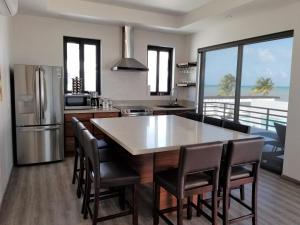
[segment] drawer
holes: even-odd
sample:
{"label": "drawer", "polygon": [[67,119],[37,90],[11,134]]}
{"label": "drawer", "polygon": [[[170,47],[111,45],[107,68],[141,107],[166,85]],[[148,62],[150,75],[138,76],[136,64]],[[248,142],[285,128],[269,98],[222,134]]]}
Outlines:
{"label": "drawer", "polygon": [[72,117],[76,117],[79,121],[89,121],[92,117],[93,119],[93,114],[91,113],[78,113],[76,114],[65,114],[65,122],[70,122],[72,121]]}

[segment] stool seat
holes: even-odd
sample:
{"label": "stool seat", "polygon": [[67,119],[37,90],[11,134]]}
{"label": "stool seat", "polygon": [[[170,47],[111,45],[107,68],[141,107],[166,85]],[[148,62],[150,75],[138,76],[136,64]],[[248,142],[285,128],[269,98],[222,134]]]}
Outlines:
{"label": "stool seat", "polygon": [[[178,182],[178,169],[173,169],[169,170],[163,171],[155,173],[156,178],[156,182],[159,182],[161,186],[165,187],[167,190],[174,194],[178,193],[177,192]],[[203,186],[210,184],[211,178],[209,175],[200,172],[201,173],[187,175],[186,177],[184,189],[187,190],[192,189]]]}
{"label": "stool seat", "polygon": [[100,163],[100,179],[101,187],[107,187],[124,186],[136,184],[139,182],[140,178],[138,174],[135,171],[119,162],[102,162],[104,163]]}
{"label": "stool seat", "polygon": [[104,141],[106,140],[103,139],[98,139],[97,142],[97,147],[98,149],[103,148],[107,148],[108,147],[108,143]]}
{"label": "stool seat", "polygon": [[242,166],[236,166],[232,168],[231,175],[231,180],[234,180],[238,179],[250,177],[250,171],[245,168]]}

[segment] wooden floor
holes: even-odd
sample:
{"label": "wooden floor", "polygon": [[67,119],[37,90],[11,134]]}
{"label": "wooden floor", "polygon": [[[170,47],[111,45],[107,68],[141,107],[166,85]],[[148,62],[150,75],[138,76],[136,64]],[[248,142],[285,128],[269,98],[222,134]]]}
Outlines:
{"label": "wooden floor", "polygon": [[[66,161],[59,163],[30,167],[15,168],[4,199],[2,208],[0,212],[0,225],[84,225],[91,224],[91,220],[83,220],[80,212],[81,206],[81,200],[77,199],[75,186],[71,184],[72,159],[68,158]],[[259,211],[258,225],[300,225],[300,187],[287,181],[280,179],[278,176],[262,170],[260,174],[259,195],[258,199]],[[151,209],[151,193],[148,188],[145,192],[141,192],[142,199],[139,204],[139,225],[148,225],[152,224]],[[105,214],[118,210],[118,205],[116,200],[106,200],[101,206],[100,213]],[[131,224],[131,216],[125,217],[102,223],[101,224],[109,224],[118,225]],[[194,225],[203,225],[210,224],[203,218],[194,217],[191,221],[185,219],[183,224]],[[236,203],[232,202],[231,209],[231,216],[235,216],[247,212],[239,207]],[[249,192],[249,187],[247,187],[246,196],[247,200],[250,200]],[[174,221],[176,217],[175,213],[169,215]],[[251,224],[250,221],[239,224]],[[162,220],[159,224],[165,224]]]}

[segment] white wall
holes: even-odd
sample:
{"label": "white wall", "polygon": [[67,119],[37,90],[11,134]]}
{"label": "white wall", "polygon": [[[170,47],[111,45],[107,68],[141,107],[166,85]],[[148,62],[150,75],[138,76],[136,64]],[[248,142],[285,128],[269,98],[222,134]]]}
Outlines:
{"label": "white wall", "polygon": [[10,54],[9,49],[9,22],[8,18],[0,15],[0,71],[2,75],[2,79],[3,95],[2,102],[0,102],[0,116],[1,120],[0,125],[0,207],[3,197],[10,175],[12,168],[13,163],[12,156],[11,117],[10,96],[9,73],[9,58]]}
{"label": "white wall", "polygon": [[[102,52],[102,96],[111,98],[117,100],[133,100],[156,99],[165,99],[169,97],[152,97],[147,94],[147,72],[122,72],[120,71],[114,72],[110,70],[113,64],[117,62],[121,57],[121,27],[113,25],[101,25],[89,23],[82,23],[65,20],[42,17],[20,15],[13,18],[12,44],[13,48],[12,57],[12,63],[30,64],[63,65],[63,36],[70,36],[99,39],[101,40]],[[147,45],[149,44],[174,47],[176,52],[176,57],[175,62],[180,62],[186,58],[185,49],[185,36],[183,35],[142,30],[136,28],[134,36],[135,57],[146,65],[147,63]]]}
{"label": "white wall", "polygon": [[[299,99],[300,95],[300,62],[299,64],[300,56],[300,3],[295,3],[295,4],[278,9],[274,9],[271,11],[258,13],[244,17],[235,18],[233,13],[233,18],[227,20],[209,29],[197,34],[191,35],[187,38],[187,42],[190,46],[190,59],[196,60],[197,54],[197,49],[200,47],[205,47],[214,45],[268,34],[294,29],[294,38],[293,55],[289,104],[288,126],[287,130],[286,151],[284,163],[284,169],[283,174],[295,179],[300,180],[300,151],[299,147],[300,133],[300,121],[299,119],[300,103]],[[183,98],[194,100],[195,93],[188,92]]]}

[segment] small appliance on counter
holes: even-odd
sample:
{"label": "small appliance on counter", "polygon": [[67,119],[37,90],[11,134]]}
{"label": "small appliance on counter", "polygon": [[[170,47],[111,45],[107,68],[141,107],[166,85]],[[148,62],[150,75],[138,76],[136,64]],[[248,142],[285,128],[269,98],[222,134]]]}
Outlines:
{"label": "small appliance on counter", "polygon": [[65,109],[70,110],[86,109],[90,109],[92,107],[91,104],[91,95],[87,93],[76,94],[68,93],[69,94],[65,94],[64,101],[65,105]]}
{"label": "small appliance on counter", "polygon": [[90,92],[91,98],[91,108],[94,108],[95,109],[99,107],[100,106],[99,103],[99,99],[98,92]]}

